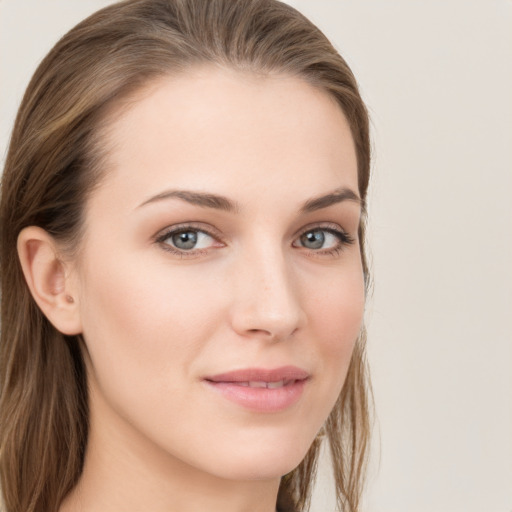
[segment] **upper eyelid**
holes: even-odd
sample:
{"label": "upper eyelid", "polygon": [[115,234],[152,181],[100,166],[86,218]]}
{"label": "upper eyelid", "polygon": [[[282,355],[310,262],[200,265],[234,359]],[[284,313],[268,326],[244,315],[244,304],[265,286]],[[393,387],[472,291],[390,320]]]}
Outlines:
{"label": "upper eyelid", "polygon": [[[170,233],[177,232],[188,229],[193,230],[201,231],[215,237],[221,237],[220,231],[212,226],[201,222],[184,222],[181,223],[170,225],[158,231],[154,236],[154,238]],[[344,229],[340,224],[334,222],[330,222],[321,222],[309,224],[299,229],[294,233],[293,237],[299,236],[304,233],[316,229],[329,229],[342,232],[348,234],[348,230]]]}
{"label": "upper eyelid", "polygon": [[349,230],[343,228],[340,224],[332,222],[317,222],[319,223],[314,223],[306,226],[298,230],[293,236],[293,238],[299,237],[305,233],[316,230],[325,230],[333,232],[338,232],[349,236]]}
{"label": "upper eyelid", "polygon": [[309,232],[316,231],[325,231],[337,237],[341,244],[352,243],[358,239],[353,236],[346,230],[338,226],[339,227],[334,228],[326,226],[317,226],[315,227],[309,228],[302,231],[296,236],[293,237],[294,242],[299,239],[305,234]]}
{"label": "upper eyelid", "polygon": [[203,223],[191,222],[189,223],[181,223],[168,226],[159,231],[154,235],[153,239],[160,240],[173,234],[182,231],[188,231],[186,230],[202,232],[215,239],[222,241],[222,238],[220,234],[216,229],[211,226],[205,226]]}

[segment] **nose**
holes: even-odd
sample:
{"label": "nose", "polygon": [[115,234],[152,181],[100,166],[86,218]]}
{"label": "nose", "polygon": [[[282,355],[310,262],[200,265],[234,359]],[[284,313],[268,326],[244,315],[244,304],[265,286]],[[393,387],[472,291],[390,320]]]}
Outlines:
{"label": "nose", "polygon": [[294,278],[293,273],[281,250],[275,249],[271,251],[260,251],[247,258],[242,258],[233,275],[236,292],[233,295],[233,302],[231,308],[231,318],[232,328],[240,335],[244,337],[257,338],[272,341],[281,341],[289,338],[306,323],[306,315],[300,297],[299,283]]}

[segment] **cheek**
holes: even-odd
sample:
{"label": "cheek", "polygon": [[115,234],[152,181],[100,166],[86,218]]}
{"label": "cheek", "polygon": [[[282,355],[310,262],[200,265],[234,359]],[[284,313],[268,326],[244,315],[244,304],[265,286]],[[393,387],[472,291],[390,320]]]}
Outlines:
{"label": "cheek", "polygon": [[[218,316],[214,312],[215,302],[207,299],[211,296],[206,283],[196,282],[190,273],[169,272],[169,268],[146,264],[142,273],[140,262],[118,259],[115,266],[99,263],[84,278],[83,316],[84,336],[96,378],[104,389],[120,394],[130,391],[132,400],[137,401],[137,393],[143,401],[174,391],[175,386],[187,376],[191,363],[200,351]],[[143,382],[145,386],[134,386],[134,382]],[[197,294],[200,285],[202,292]]]}
{"label": "cheek", "polygon": [[359,332],[362,322],[365,304],[365,295],[363,275],[355,265],[345,271],[330,277],[316,293],[309,294],[311,300],[307,303],[310,310],[310,319],[315,325],[315,329],[321,330],[326,341],[326,348],[334,350],[339,349],[342,342],[355,339]]}
{"label": "cheek", "polygon": [[318,345],[314,348],[318,351],[320,372],[326,378],[324,379],[326,396],[330,396],[330,400],[333,404],[345,380],[354,347],[360,332],[362,325],[365,303],[365,291],[362,270],[358,272],[358,267],[354,266],[351,271],[344,272],[331,278],[317,293],[310,294],[308,303],[310,326],[312,332],[317,333]]}

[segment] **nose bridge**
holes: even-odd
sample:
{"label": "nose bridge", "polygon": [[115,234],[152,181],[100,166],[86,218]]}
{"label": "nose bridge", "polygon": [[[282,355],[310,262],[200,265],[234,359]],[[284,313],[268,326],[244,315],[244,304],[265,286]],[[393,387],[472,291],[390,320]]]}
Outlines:
{"label": "nose bridge", "polygon": [[246,253],[240,257],[237,263],[236,278],[236,289],[232,321],[236,331],[245,335],[258,335],[273,339],[286,339],[304,324],[305,318],[300,299],[299,290],[294,278],[292,269],[281,244],[268,242],[249,249],[250,254]]}

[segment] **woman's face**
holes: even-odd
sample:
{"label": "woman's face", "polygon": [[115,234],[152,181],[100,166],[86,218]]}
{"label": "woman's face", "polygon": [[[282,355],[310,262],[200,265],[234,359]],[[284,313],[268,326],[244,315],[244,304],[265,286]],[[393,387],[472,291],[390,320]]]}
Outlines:
{"label": "woman's face", "polygon": [[85,341],[91,404],[91,446],[108,442],[109,450],[160,464],[175,464],[228,479],[263,479],[279,477],[299,464],[340,394],[361,323],[364,304],[364,285],[358,237],[359,209],[356,156],[349,127],[338,105],[325,93],[296,78],[281,76],[265,77],[203,67],[183,76],[159,80],[116,118],[105,137],[109,151],[105,178],[87,202],[84,246],[76,266],[77,299]]}

